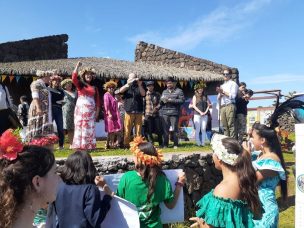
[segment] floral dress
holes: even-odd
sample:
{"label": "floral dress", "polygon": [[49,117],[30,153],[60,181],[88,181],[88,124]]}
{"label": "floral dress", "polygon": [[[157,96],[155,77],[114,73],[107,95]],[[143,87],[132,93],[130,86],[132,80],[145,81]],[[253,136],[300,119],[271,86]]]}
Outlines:
{"label": "floral dress", "polygon": [[75,93],[71,94],[65,91],[64,101],[64,105],[62,106],[63,118],[63,129],[68,130],[74,130],[74,114],[76,102],[76,95]]}
{"label": "floral dress", "polygon": [[254,220],[255,227],[274,228],[278,227],[279,217],[279,210],[275,194],[275,190],[280,180],[286,180],[285,172],[280,162],[269,158],[264,158],[260,159],[253,160],[253,165],[256,170],[271,170],[277,172],[278,174],[277,176],[264,179],[259,185],[258,192],[260,200],[262,204],[263,210],[264,212],[261,220]]}
{"label": "floral dress", "polygon": [[88,85],[82,87],[77,77],[77,73],[73,73],[72,78],[73,83],[77,89],[78,96],[75,108],[74,116],[75,128],[73,141],[72,148],[74,149],[87,150],[91,150],[96,148],[95,119],[96,108],[101,106],[100,99],[98,91],[94,86]]}
{"label": "floral dress", "polygon": [[228,198],[217,197],[213,194],[215,190],[211,190],[210,192],[205,195],[202,199],[197,202],[197,206],[199,207],[198,211],[196,212],[196,216],[202,218],[209,225],[214,227],[237,228],[250,228],[254,227],[253,220],[253,215],[249,208],[247,204],[241,200],[235,200]]}
{"label": "floral dress", "polygon": [[39,99],[42,112],[42,115],[38,115],[37,111],[37,107],[33,101],[31,102],[28,114],[28,126],[26,134],[27,141],[30,141],[35,138],[49,135],[53,133],[52,113],[51,108],[51,98],[50,93],[45,84],[41,79],[39,79],[31,83],[30,89],[31,87],[32,96],[33,98],[37,98]]}

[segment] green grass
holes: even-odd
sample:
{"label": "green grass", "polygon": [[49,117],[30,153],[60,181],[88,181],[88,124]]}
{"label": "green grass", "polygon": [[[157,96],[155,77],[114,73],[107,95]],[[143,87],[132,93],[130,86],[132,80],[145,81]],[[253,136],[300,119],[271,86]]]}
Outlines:
{"label": "green grass", "polygon": [[[95,156],[112,156],[127,155],[131,155],[131,154],[130,150],[126,149],[105,149],[105,141],[97,141],[97,149],[92,151],[90,154],[94,157]],[[162,149],[163,154],[164,153],[177,152],[184,152],[188,153],[195,152],[204,152],[211,151],[211,146],[207,145],[203,147],[196,146],[194,142],[181,142],[178,148],[177,149],[169,148]],[[55,157],[58,158],[68,157],[70,154],[74,152],[74,150],[68,149],[64,149],[62,150],[55,150]],[[70,146],[67,144],[65,144],[65,148],[67,148]]]}

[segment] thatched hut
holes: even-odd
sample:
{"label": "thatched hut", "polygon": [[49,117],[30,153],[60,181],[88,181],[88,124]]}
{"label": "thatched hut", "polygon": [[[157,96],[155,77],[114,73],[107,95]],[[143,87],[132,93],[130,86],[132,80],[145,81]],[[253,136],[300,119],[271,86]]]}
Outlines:
{"label": "thatched hut", "polygon": [[47,60],[15,62],[0,63],[0,74],[4,80],[4,82],[8,87],[15,102],[17,102],[19,97],[23,94],[30,96],[29,84],[35,79],[37,69],[44,70],[57,69],[60,75],[66,77],[70,77],[75,66],[78,61],[82,62],[84,66],[91,66],[96,70],[97,76],[97,86],[101,89],[104,82],[110,79],[117,79],[119,85],[122,85],[127,78],[130,72],[134,72],[143,80],[155,80],[160,83],[155,84],[158,90],[164,89],[162,81],[169,77],[174,77],[180,84],[178,85],[187,91],[192,88],[187,82],[190,81],[192,82],[202,80],[206,82],[213,87],[223,80],[223,78],[221,74],[208,71],[198,71],[181,68],[149,64],[144,62],[134,62],[110,59],[106,58],[71,58],[67,59]]}

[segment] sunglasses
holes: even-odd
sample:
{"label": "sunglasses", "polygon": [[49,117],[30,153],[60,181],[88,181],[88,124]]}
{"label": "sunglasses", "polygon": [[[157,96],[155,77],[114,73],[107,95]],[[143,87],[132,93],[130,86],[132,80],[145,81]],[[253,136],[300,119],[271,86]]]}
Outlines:
{"label": "sunglasses", "polygon": [[231,74],[227,73],[223,73],[224,76],[229,76]]}

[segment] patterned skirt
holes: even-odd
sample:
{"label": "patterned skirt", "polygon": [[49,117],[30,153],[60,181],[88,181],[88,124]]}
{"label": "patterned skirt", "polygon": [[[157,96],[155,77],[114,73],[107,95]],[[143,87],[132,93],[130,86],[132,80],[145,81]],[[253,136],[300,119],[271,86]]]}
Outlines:
{"label": "patterned skirt", "polygon": [[74,120],[75,128],[73,141],[72,148],[75,149],[87,150],[91,150],[96,148],[95,122],[95,112],[96,114],[95,107],[95,102],[93,97],[83,96],[79,96],[76,105],[74,115]]}
{"label": "patterned skirt", "polygon": [[26,140],[29,141],[33,140],[33,139],[53,134],[53,123],[49,120],[52,118],[50,113],[49,112],[48,106],[47,106],[43,104],[47,103],[42,101],[42,110],[43,114],[41,115],[37,115],[37,110],[35,106],[32,101],[30,106],[29,113],[28,125],[26,133]]}

